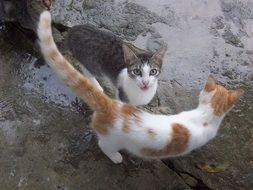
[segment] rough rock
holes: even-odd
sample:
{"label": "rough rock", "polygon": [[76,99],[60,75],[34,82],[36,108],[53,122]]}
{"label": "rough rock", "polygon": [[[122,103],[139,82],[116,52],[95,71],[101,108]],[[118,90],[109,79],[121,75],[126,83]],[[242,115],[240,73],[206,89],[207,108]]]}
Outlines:
{"label": "rough rock", "polygon": [[102,0],[96,1],[84,0],[68,1],[56,0],[53,5],[52,13],[54,17],[55,22],[60,23],[67,26],[72,26],[80,24],[91,23],[99,27],[113,31],[116,34],[125,38],[125,39],[132,40],[136,38],[138,34],[148,32],[150,29],[150,25],[157,22],[172,25],[174,24],[175,20],[172,13],[169,12],[169,19],[164,18],[166,17],[161,17],[155,13],[150,11],[146,8],[134,2],[122,1],[114,1],[112,0],[108,1]]}

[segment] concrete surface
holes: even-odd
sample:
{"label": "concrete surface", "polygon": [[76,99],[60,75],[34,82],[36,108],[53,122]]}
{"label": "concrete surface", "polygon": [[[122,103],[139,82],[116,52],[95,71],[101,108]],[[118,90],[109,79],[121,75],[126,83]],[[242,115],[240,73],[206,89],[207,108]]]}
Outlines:
{"label": "concrete surface", "polygon": [[[96,144],[96,138],[88,126],[90,111],[77,99],[42,61],[35,46],[12,24],[1,25],[0,50],[0,151],[0,187],[4,189],[137,189],[221,189],[229,190],[250,189],[253,185],[253,67],[253,2],[249,0],[155,0],[112,0],[108,1],[100,0],[95,1],[87,0],[66,1],[56,0],[53,5],[52,12],[58,29],[88,22],[111,31],[138,46],[152,51],[158,48],[163,44],[167,44],[168,48],[161,78],[159,91],[155,101],[145,108],[155,112],[159,112],[171,114],[190,109],[196,106],[198,93],[204,84],[209,73],[213,74],[221,83],[231,88],[242,87],[245,91],[245,95],[225,119],[217,137],[207,145],[186,156],[167,160],[163,163],[145,161],[141,163],[130,156],[123,165],[115,166],[101,153]],[[218,173],[211,173],[205,166],[209,166]]]}

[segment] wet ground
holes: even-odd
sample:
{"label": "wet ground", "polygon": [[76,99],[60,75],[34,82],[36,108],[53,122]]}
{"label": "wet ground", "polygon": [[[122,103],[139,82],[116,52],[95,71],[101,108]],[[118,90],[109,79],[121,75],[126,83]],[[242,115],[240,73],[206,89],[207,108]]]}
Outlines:
{"label": "wet ground", "polygon": [[110,30],[126,39],[131,40],[137,45],[152,50],[164,43],[168,45],[168,52],[165,58],[164,68],[156,101],[147,108],[154,112],[174,113],[195,107],[197,103],[197,96],[209,73],[213,74],[221,83],[231,88],[242,87],[245,91],[245,95],[225,119],[217,137],[207,145],[187,156],[164,161],[166,165],[159,161],[145,161],[140,164],[139,160],[125,155],[126,161],[120,165],[114,165],[103,155],[97,146],[95,136],[88,126],[91,113],[55,75],[41,58],[36,47],[30,39],[16,25],[10,24],[0,25],[0,166],[0,189],[136,189],[251,189],[253,182],[253,67],[253,3],[249,1],[195,1],[169,1],[161,0],[156,2],[149,0],[144,3],[140,0],[132,1],[74,1],[70,3],[58,0],[53,8],[55,18],[58,23],[69,26],[81,23],[89,22]]}

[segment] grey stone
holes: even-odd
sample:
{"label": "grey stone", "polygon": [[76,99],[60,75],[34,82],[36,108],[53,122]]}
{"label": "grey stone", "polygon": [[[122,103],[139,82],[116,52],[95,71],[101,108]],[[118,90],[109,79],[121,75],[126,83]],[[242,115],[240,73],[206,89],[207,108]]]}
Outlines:
{"label": "grey stone", "polygon": [[229,28],[226,28],[224,33],[222,35],[223,39],[224,37],[225,42],[234,46],[243,48],[244,46],[240,40],[237,36],[233,34]]}
{"label": "grey stone", "polygon": [[[170,159],[169,169],[160,162],[144,162],[140,164],[134,164],[124,155],[125,161],[122,165],[115,166],[101,153],[96,144],[96,137],[88,127],[91,113],[87,107],[83,106],[73,93],[63,84],[40,58],[33,45],[26,37],[7,25],[0,26],[0,123],[0,162],[1,166],[0,175],[1,188],[6,189],[66,189],[147,189],[189,189],[186,183],[200,187],[215,189],[227,189],[231,190],[252,189],[252,156],[253,84],[253,47],[251,43],[253,38],[247,28],[252,22],[252,0],[226,0],[198,1],[194,0],[176,1],[127,1],[83,0],[69,1],[56,0],[52,10],[55,22],[68,26],[72,26],[77,24],[90,23],[111,31],[120,36],[125,40],[133,40],[136,46],[153,50],[165,43],[168,47],[161,76],[159,89],[157,93],[157,101],[146,109],[155,113],[161,113],[172,114],[191,109],[197,106],[199,92],[203,87],[208,75],[212,73],[221,83],[231,88],[242,87],[245,91],[245,95],[224,120],[216,138],[205,146],[189,154],[179,158]],[[229,164],[224,172],[213,174],[207,173],[198,168],[200,164],[213,162]],[[190,183],[188,177],[180,176],[180,173],[191,174]]]}
{"label": "grey stone", "polygon": [[66,1],[56,0],[54,4],[52,13],[56,22],[69,26],[80,24],[84,24],[88,22],[108,30],[112,31],[116,34],[125,38],[131,40],[135,39],[139,34],[144,33],[149,30],[149,25],[159,22],[169,24],[173,24],[173,13],[170,13],[170,19],[168,19],[161,17],[154,13],[150,11],[146,8],[138,4],[125,1],[124,2],[106,1],[102,0],[98,1],[83,0],[71,1]]}
{"label": "grey stone", "polygon": [[187,174],[183,173],[180,174],[180,175],[187,184],[192,187],[196,187],[198,183],[198,181],[194,178]]}

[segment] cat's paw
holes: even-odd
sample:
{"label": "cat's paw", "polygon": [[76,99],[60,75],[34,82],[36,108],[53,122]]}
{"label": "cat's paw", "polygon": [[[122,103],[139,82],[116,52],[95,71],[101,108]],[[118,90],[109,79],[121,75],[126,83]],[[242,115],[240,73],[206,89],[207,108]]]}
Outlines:
{"label": "cat's paw", "polygon": [[112,156],[109,158],[116,164],[122,163],[123,159],[120,153],[118,152],[117,152]]}

